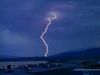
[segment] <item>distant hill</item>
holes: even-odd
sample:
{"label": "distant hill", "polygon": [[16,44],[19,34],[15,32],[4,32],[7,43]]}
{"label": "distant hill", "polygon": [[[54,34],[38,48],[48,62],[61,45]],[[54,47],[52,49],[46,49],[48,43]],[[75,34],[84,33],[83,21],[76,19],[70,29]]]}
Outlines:
{"label": "distant hill", "polygon": [[48,58],[44,57],[20,57],[5,55],[0,55],[0,61],[22,61],[20,60],[24,61],[33,60],[35,61],[40,60],[45,60],[43,61],[48,60],[53,61],[57,59],[66,60],[71,60],[76,59],[74,60],[79,59],[100,59],[100,48],[90,48],[92,49],[80,50],[80,51],[66,52],[60,53],[52,56],[46,57]]}
{"label": "distant hill", "polygon": [[0,55],[0,59],[3,58],[17,58],[17,56],[13,56],[7,55]]}
{"label": "distant hill", "polygon": [[90,48],[92,49],[88,49],[79,51],[69,52],[65,52],[57,54],[51,57],[56,58],[61,58],[61,59],[63,58],[66,59],[64,58],[69,59],[79,59],[83,58],[88,59],[86,58],[90,59],[93,58],[100,59],[100,48]]}

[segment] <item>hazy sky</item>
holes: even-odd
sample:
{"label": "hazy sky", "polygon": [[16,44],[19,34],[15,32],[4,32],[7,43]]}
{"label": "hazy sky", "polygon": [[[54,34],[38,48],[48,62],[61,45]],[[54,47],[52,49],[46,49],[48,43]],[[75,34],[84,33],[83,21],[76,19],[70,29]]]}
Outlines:
{"label": "hazy sky", "polygon": [[44,56],[45,51],[44,47],[45,47],[41,39],[39,38],[41,34],[46,26],[48,22],[46,19],[46,18],[50,16],[49,13],[52,12],[56,13],[57,15],[57,19],[52,21],[52,23],[49,28],[46,35],[45,34],[45,38],[49,46],[49,54],[47,55],[51,55],[66,51],[70,51],[81,50],[89,48],[100,47],[100,1],[98,0],[0,0],[0,55],[22,56]]}

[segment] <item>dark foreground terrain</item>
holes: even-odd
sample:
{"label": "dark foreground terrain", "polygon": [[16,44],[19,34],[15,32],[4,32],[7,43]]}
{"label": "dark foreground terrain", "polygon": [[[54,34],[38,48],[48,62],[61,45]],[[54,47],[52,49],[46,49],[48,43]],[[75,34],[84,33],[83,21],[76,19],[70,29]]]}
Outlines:
{"label": "dark foreground terrain", "polygon": [[[93,49],[83,50],[85,51],[73,52],[67,52],[55,55],[47,58],[43,57],[25,58],[1,58],[0,61],[0,66],[2,66],[2,68],[0,68],[0,75],[100,75],[100,48],[91,48]],[[75,69],[86,69],[84,70],[79,70],[75,71]],[[94,71],[93,72],[93,69],[98,69]],[[15,67],[13,66],[17,66],[17,68]],[[5,66],[6,68],[3,67]],[[89,70],[87,70],[88,68]],[[90,70],[91,68],[92,70]]]}
{"label": "dark foreground terrain", "polygon": [[33,69],[28,69],[22,68],[24,69],[20,68],[15,68],[17,69],[9,70],[4,70],[0,71],[0,75],[100,75],[100,71],[90,71],[92,72],[88,71],[83,71],[85,72],[81,71],[74,71],[74,69],[72,68],[64,68],[52,69],[54,68],[50,69],[44,69],[44,70],[40,68],[41,69],[38,68],[37,70]]}

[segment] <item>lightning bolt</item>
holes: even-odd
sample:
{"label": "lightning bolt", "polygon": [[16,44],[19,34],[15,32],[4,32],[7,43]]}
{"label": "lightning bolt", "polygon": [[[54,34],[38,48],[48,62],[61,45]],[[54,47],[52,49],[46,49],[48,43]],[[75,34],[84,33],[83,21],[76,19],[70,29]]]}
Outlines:
{"label": "lightning bolt", "polygon": [[45,52],[44,56],[47,57],[48,53],[49,50],[48,45],[44,38],[45,33],[46,34],[49,27],[53,19],[56,19],[56,14],[52,12],[51,13],[52,17],[47,18],[48,22],[48,25],[47,23],[45,30],[44,28],[44,32],[41,34],[40,38],[43,42],[44,43],[46,52]]}

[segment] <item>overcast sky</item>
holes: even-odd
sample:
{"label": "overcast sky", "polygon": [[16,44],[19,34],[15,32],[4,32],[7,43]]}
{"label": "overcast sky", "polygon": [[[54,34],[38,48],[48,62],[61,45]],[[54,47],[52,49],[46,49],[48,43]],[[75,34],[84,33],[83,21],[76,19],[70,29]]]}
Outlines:
{"label": "overcast sky", "polygon": [[57,19],[52,21],[52,22],[45,36],[45,38],[49,46],[49,55],[57,54],[57,53],[81,50],[85,49],[92,48],[100,47],[100,1],[98,0],[0,0],[0,55],[22,56],[44,56],[45,51],[45,47],[41,39],[40,40],[40,36],[46,26],[48,22],[46,19],[46,18],[50,17],[47,15],[51,12],[53,12],[57,14]]}

